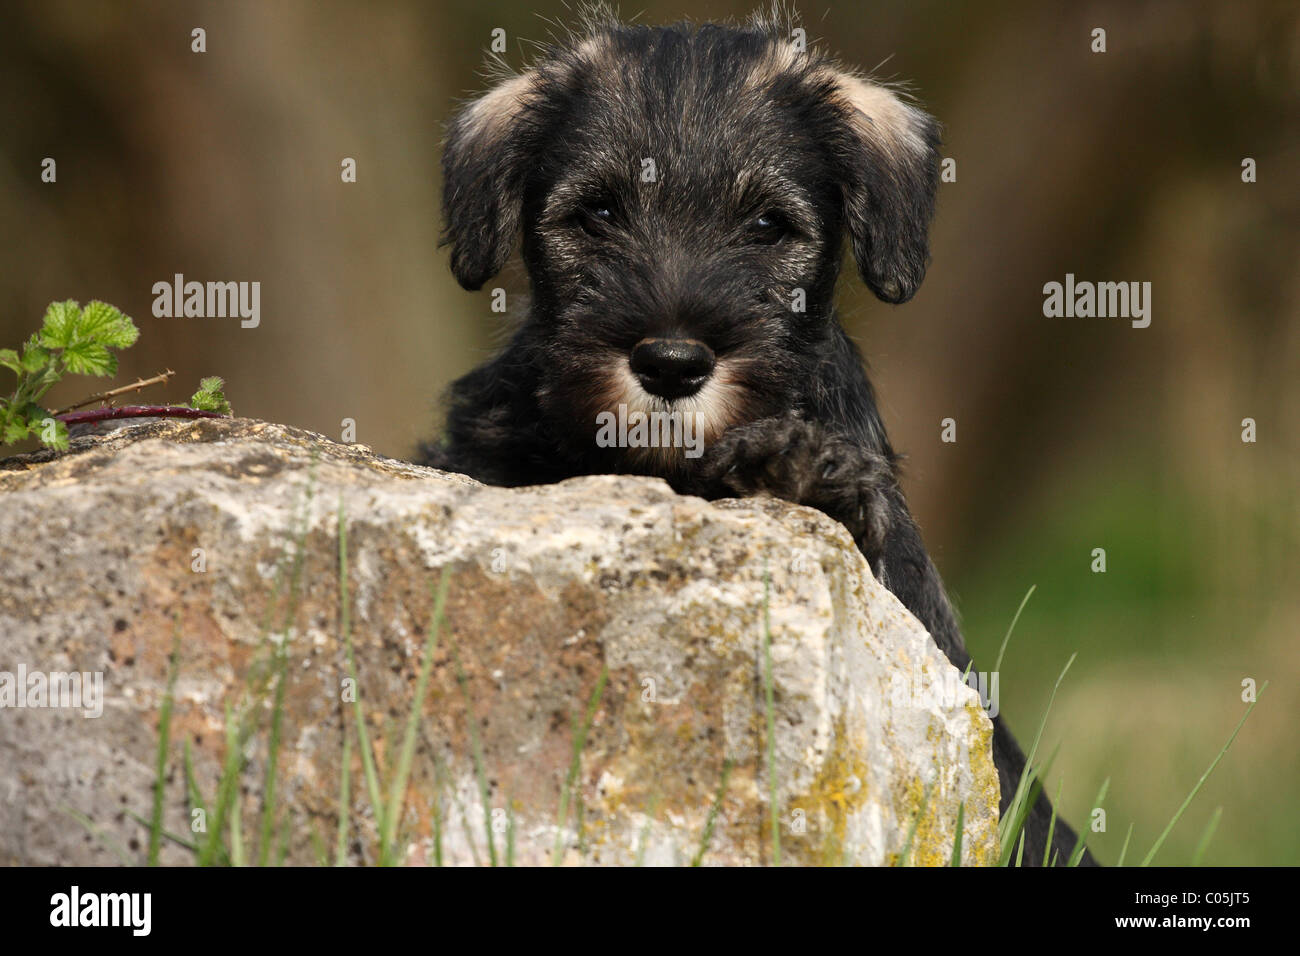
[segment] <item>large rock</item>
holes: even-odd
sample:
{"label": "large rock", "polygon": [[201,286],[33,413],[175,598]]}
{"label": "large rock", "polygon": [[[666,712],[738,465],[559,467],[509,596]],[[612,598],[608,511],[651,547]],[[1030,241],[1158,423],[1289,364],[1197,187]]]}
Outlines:
{"label": "large rock", "polygon": [[[558,843],[565,863],[688,863],[700,848],[728,761],[731,767],[703,862],[740,865],[771,862],[763,628],[766,573],[774,692],[775,768],[783,863],[895,863],[918,812],[911,861],[944,864],[951,852],[959,803],[964,803],[963,863],[995,860],[998,790],[986,714],[919,625],[873,577],[844,529],[815,511],[765,499],[717,502],[677,496],[660,480],[598,476],[529,489],[502,489],[381,457],[297,429],[243,420],[144,423],[103,438],[78,439],[68,455],[41,453],[0,463],[0,700],[7,671],[10,704],[0,711],[0,864],[106,863],[145,856],[155,776],[159,720],[174,633],[181,641],[165,787],[166,829],[191,836],[181,743],[190,741],[200,795],[211,812],[225,750],[225,708],[251,698],[277,640],[286,637],[288,657],[276,800],[291,863],[315,863],[318,842],[334,847],[345,729],[354,733],[341,634],[337,518],[341,503],[348,535],[350,611],[363,709],[382,774],[396,764],[405,717],[410,712],[440,569],[451,572],[445,623],[436,650],[400,825],[401,859],[481,863],[489,857],[476,765],[482,768],[498,858],[504,861],[510,822],[517,863],[550,862],[575,733],[604,669],[609,677],[592,718]],[[259,825],[271,707],[267,692],[252,712],[260,723],[244,747],[242,831],[253,844]],[[51,672],[102,673],[103,709],[41,706],[33,690]],[[350,860],[374,861],[378,842],[357,747],[352,747]],[[168,841],[163,863],[192,862],[191,852]],[[906,693],[915,686],[946,685],[951,695]],[[68,811],[84,814],[100,832],[94,835]]]}

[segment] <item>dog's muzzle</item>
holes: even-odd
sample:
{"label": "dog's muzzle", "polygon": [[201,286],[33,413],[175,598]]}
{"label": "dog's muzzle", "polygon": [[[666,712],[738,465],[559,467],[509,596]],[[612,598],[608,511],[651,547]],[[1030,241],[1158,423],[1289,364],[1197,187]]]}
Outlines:
{"label": "dog's muzzle", "polygon": [[640,341],[631,351],[629,362],[642,387],[650,394],[669,400],[687,397],[697,393],[713,372],[715,365],[715,354],[706,344],[695,340],[681,339],[648,338]]}

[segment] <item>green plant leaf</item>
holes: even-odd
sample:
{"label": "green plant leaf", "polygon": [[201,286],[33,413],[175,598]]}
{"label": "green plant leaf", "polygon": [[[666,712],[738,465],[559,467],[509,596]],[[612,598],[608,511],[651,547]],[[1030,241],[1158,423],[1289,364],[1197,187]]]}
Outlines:
{"label": "green plant leaf", "polygon": [[201,379],[199,390],[195,392],[190,401],[191,408],[223,414],[231,414],[231,407],[224,394],[224,380],[216,375]]}
{"label": "green plant leaf", "polygon": [[63,349],[62,357],[68,371],[77,374],[101,376],[111,376],[117,372],[117,360],[108,350],[106,346],[97,342],[87,341],[77,341]]}
{"label": "green plant leaf", "polygon": [[15,414],[13,418],[5,425],[3,433],[3,444],[15,444],[26,439],[30,432],[30,427],[26,419],[20,414]]}
{"label": "green plant leaf", "polygon": [[[14,419],[23,423],[23,427],[46,446],[62,451],[68,449],[69,437],[66,424],[53,416],[50,412],[33,403],[28,402]],[[6,443],[12,443],[9,438],[8,431],[6,431]],[[27,437],[25,433],[16,440]]]}
{"label": "green plant leaf", "polygon": [[39,345],[34,335],[24,346],[23,352],[20,362],[22,371],[33,375],[45,368],[50,362],[50,353],[44,348]]}
{"label": "green plant leaf", "polygon": [[39,337],[42,344],[49,348],[65,348],[75,340],[78,323],[81,313],[78,303],[74,299],[61,302],[53,302],[47,308]]}
{"label": "green plant leaf", "polygon": [[115,307],[107,303],[96,300],[89,303],[82,312],[80,320],[75,327],[79,338],[89,339],[109,347],[120,349],[129,347],[135,343],[139,335],[139,331],[131,319]]}
{"label": "green plant leaf", "polygon": [[37,372],[26,376],[25,380],[20,378],[19,387],[21,394],[29,401],[38,401],[61,377],[57,362],[52,361]]}
{"label": "green plant leaf", "polygon": [[[52,413],[31,403],[37,402],[67,373],[97,376],[112,376],[118,371],[118,358],[109,350],[129,347],[138,339],[139,331],[130,318],[108,303],[93,300],[83,311],[74,299],[51,303],[46,310],[41,328],[24,343],[21,350],[0,349],[0,364],[16,372],[17,382],[11,400],[0,399],[0,444],[11,444],[34,434],[47,446],[64,449],[69,445],[65,424],[46,424]],[[218,407],[224,402],[219,379],[204,381],[203,407]]]}
{"label": "green plant leaf", "polygon": [[31,419],[32,430],[44,445],[60,451],[66,451],[69,446],[69,436],[66,425],[63,421],[49,416],[39,420]]}

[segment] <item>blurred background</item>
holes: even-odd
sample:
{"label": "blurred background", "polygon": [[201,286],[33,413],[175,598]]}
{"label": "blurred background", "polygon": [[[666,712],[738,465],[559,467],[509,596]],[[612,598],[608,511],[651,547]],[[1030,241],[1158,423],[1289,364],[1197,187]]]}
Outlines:
{"label": "blurred background", "polygon": [[[1300,6],[1289,0],[1043,3],[1039,0],[801,3],[804,27],[849,63],[912,83],[923,105],[942,120],[958,178],[941,186],[930,273],[913,302],[894,308],[874,300],[848,268],[840,290],[843,321],[868,355],[894,445],[908,455],[906,492],[960,611],[975,659],[989,669],[1023,595],[1036,584],[1002,666],[1001,707],[1027,747],[1065,660],[1079,653],[1056,699],[1042,749],[1060,748],[1049,787],[1063,786],[1062,813],[1082,828],[1101,782],[1110,777],[1106,830],[1090,839],[1102,861],[1114,863],[1131,824],[1130,863],[1145,853],[1242,717],[1242,680],[1272,685],[1157,861],[1188,864],[1216,807],[1224,812],[1204,861],[1219,864],[1300,863],[1300,764],[1295,727],[1300,710],[1300,207]],[[105,299],[132,315],[143,332],[111,385],[172,368],[180,374],[149,400],[185,401],[203,374],[222,374],[236,413],[310,428],[338,440],[343,418],[356,419],[358,441],[401,457],[438,430],[437,398],[448,382],[484,359],[508,328],[483,293],[460,291],[439,248],[439,137],[455,101],[482,89],[480,66],[493,29],[504,29],[513,66],[570,11],[553,0],[350,3],[299,0],[93,4],[63,0],[4,1],[0,31],[0,346],[19,346],[54,299]],[[261,327],[243,330],[236,319],[154,319],[152,285],[179,272],[188,279],[261,282]],[[1139,330],[1118,319],[1044,318],[1042,286],[1069,273],[1082,280],[1152,282],[1152,325]],[[744,16],[748,3],[647,0],[639,22]],[[88,379],[62,383],[48,398],[56,408],[108,386]],[[523,293],[524,276],[513,264],[496,284]],[[957,420],[957,442],[939,440],[943,418]],[[57,183],[41,182],[43,158],[57,160]],[[1093,28],[1106,29],[1106,53],[1091,53]],[[345,157],[357,160],[357,182],[340,181]],[[190,52],[194,28],[206,30],[206,53]],[[1107,572],[1092,573],[1093,548],[1105,548]],[[1242,442],[1242,419],[1257,422],[1258,441]],[[1258,182],[1242,182],[1244,158],[1256,160]]]}

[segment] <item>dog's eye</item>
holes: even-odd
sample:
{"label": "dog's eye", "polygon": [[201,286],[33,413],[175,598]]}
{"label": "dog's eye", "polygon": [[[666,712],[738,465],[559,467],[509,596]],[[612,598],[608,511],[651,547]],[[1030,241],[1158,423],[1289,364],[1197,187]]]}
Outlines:
{"label": "dog's eye", "polygon": [[592,202],[583,204],[576,212],[573,218],[576,224],[590,235],[602,235],[603,228],[614,220],[612,203],[602,200]]}
{"label": "dog's eye", "polygon": [[753,244],[775,245],[790,235],[792,229],[787,219],[777,211],[767,211],[755,217],[749,224],[747,231],[748,238]]}

